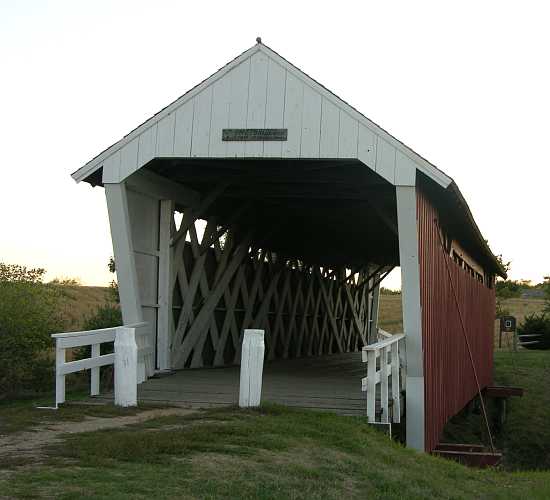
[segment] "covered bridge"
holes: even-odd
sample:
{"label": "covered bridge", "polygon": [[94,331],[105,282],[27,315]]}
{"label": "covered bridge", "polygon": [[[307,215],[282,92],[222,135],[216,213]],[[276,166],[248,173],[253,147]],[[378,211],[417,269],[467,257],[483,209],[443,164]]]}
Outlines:
{"label": "covered bridge", "polygon": [[[316,358],[319,371],[335,357],[354,352],[379,341],[377,322],[379,283],[394,266],[401,266],[405,353],[401,352],[405,384],[407,444],[428,452],[436,446],[445,422],[469,402],[481,387],[491,384],[495,277],[504,273],[479,231],[463,197],[452,179],[260,41],[72,174],[74,179],[105,188],[124,323],[148,322],[140,381],[159,371],[238,365],[243,328],[265,328],[267,360],[301,359],[306,367]],[[465,322],[466,337],[462,331],[459,309]],[[361,386],[361,374],[352,383]]]}

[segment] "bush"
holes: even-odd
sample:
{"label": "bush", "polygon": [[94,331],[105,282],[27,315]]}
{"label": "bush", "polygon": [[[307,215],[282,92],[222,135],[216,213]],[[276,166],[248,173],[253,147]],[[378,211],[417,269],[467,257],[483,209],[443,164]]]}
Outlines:
{"label": "bush", "polygon": [[63,291],[57,286],[43,283],[45,269],[28,269],[24,266],[0,264],[0,399],[31,389],[37,392],[53,386],[53,360],[51,354],[51,334],[63,331],[63,322],[59,312],[59,302]]}
{"label": "bush", "polygon": [[116,304],[108,303],[101,306],[97,307],[96,311],[90,316],[85,319],[83,329],[86,330],[91,330],[114,327],[122,325],[122,317],[120,307]]}
{"label": "bush", "polygon": [[550,349],[550,317],[547,313],[533,314],[526,316],[523,322],[519,325],[517,330],[519,336],[524,335],[528,335],[541,334],[537,337],[528,337],[523,340],[530,341],[538,340],[537,344],[523,346],[528,349],[541,350],[546,350]]}
{"label": "bush", "polygon": [[522,283],[520,281],[506,280],[500,280],[495,283],[495,290],[496,296],[503,299],[514,298],[520,298],[523,287]]}

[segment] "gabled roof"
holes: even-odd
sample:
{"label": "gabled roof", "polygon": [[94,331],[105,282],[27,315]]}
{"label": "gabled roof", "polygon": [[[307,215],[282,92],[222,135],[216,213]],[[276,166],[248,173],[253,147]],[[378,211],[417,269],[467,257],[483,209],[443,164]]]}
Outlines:
{"label": "gabled roof", "polygon": [[[381,146],[388,146],[402,155],[402,161],[413,162],[415,167],[443,187],[447,187],[453,180],[447,175],[354,108],[264,44],[257,43],[206,79],[144,122],[121,139],[98,155],[71,175],[78,182],[84,180],[102,167],[104,162],[130,142],[160,123],[206,89],[225,77],[239,66],[259,53],[263,54],[307,86],[312,89],[328,102],[335,106],[366,129],[367,133],[374,134],[378,140],[382,140]],[[393,171],[388,178],[393,180]],[[389,154],[395,155],[395,151]],[[373,167],[372,163],[368,166]]]}
{"label": "gabled roof", "polygon": [[[87,180],[94,184],[105,182],[120,182],[155,158],[330,158],[334,159],[355,158],[392,184],[414,185],[417,171],[437,185],[460,209],[482,254],[492,263],[495,271],[505,277],[504,271],[490,250],[458,188],[451,178],[432,164],[270,48],[260,42],[248,49],[208,78],[187,92],[73,173],[75,181]],[[227,143],[222,141],[222,128],[270,128],[288,128],[288,141],[283,143]]]}

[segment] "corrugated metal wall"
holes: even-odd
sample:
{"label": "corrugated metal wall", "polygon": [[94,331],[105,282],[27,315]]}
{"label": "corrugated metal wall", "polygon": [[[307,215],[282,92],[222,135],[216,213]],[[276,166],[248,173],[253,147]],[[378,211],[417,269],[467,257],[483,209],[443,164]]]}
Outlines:
{"label": "corrugated metal wall", "polygon": [[[425,421],[426,451],[432,451],[439,441],[441,433],[447,421],[464,407],[478,393],[473,371],[445,264],[446,257],[438,235],[438,213],[422,189],[417,187],[417,209],[419,240],[419,250],[425,392]],[[493,353],[493,337],[495,306],[495,291],[477,280],[447,257],[452,278],[464,320],[480,383],[482,388],[492,383]]]}

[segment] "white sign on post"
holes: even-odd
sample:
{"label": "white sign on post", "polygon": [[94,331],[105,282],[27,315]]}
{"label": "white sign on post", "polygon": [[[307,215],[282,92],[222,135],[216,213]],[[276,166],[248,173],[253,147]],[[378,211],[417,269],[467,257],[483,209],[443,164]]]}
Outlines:
{"label": "white sign on post", "polygon": [[240,373],[240,382],[239,407],[256,407],[260,406],[262,385],[263,365],[265,348],[264,341],[264,330],[245,329],[243,338]]}

